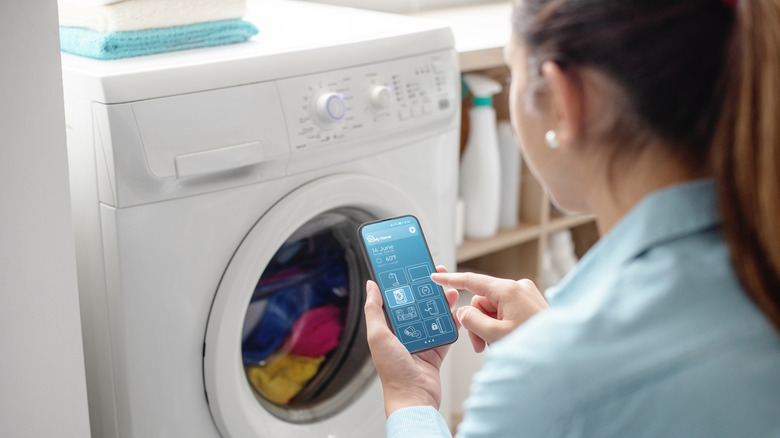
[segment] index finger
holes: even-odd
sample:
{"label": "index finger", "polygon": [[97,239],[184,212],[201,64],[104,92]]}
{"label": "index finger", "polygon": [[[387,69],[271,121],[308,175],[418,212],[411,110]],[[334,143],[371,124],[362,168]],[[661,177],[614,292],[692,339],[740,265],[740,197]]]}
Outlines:
{"label": "index finger", "polygon": [[431,279],[438,284],[444,287],[467,290],[476,295],[489,297],[500,288],[501,284],[509,280],[500,279],[486,275],[467,272],[469,273],[435,273],[431,275]]}

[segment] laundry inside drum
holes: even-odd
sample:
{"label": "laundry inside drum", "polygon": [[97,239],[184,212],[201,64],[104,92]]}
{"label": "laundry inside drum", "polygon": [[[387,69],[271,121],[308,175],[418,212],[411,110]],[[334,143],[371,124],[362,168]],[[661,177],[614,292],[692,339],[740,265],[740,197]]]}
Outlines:
{"label": "laundry inside drum", "polygon": [[242,336],[242,359],[248,381],[258,400],[269,412],[289,422],[310,422],[333,415],[355,399],[376,375],[366,342],[363,319],[364,287],[368,275],[360,256],[356,230],[362,222],[373,218],[357,209],[339,209],[319,215],[299,228],[277,251],[258,280],[246,313]]}

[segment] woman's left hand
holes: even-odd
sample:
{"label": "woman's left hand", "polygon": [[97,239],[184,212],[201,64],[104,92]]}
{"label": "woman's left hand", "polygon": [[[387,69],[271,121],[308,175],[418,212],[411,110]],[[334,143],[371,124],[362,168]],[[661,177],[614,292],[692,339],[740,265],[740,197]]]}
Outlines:
{"label": "woman's left hand", "polygon": [[[439,371],[443,360],[449,349],[449,345],[411,355],[388,326],[382,309],[383,303],[380,290],[374,281],[367,281],[367,296],[364,309],[366,319],[368,344],[383,387],[385,410],[387,416],[399,409],[414,406],[432,406],[438,410],[441,400],[441,385]],[[455,289],[446,291],[445,295],[451,308],[457,300],[459,294]],[[443,267],[437,267],[437,272],[447,272]]]}

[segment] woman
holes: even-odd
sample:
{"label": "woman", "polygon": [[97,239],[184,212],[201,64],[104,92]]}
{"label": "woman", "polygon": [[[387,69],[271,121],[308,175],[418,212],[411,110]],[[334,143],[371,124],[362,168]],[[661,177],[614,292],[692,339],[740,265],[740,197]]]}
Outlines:
{"label": "woman", "polygon": [[[780,2],[775,0],[518,0],[512,17],[513,37],[504,54],[512,72],[511,118],[532,171],[541,180],[556,205],[565,210],[594,213],[603,237],[561,283],[547,293],[547,302],[530,281],[503,280],[475,274],[437,273],[431,277],[445,288],[467,289],[475,294],[472,305],[454,312],[478,352],[490,345],[483,370],[475,376],[457,436],[584,436],[607,437],[668,436],[780,436],[780,72]],[[385,324],[378,287],[369,281],[365,308],[370,346],[384,389],[388,436],[450,436],[436,409],[442,396],[438,372],[446,347],[410,357]],[[452,305],[458,293],[446,292]]]}

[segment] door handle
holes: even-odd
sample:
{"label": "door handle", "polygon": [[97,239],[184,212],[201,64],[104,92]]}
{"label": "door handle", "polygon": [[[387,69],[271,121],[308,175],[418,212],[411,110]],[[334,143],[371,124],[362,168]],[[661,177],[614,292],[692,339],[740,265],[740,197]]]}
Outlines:
{"label": "door handle", "polygon": [[174,157],[177,178],[219,172],[256,164],[260,163],[264,161],[264,155],[262,146],[260,142],[252,142],[205,151],[181,155]]}

